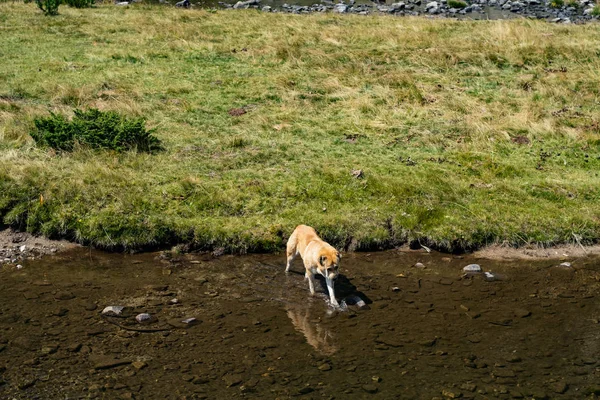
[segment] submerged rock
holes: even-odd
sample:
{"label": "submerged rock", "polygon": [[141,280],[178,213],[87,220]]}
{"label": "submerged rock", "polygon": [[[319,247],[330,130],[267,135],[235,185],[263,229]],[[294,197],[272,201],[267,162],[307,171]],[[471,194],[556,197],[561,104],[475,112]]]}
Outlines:
{"label": "submerged rock", "polygon": [[146,313],[140,313],[142,314],[138,314],[135,318],[138,323],[140,323],[149,322],[152,318],[150,314]]}

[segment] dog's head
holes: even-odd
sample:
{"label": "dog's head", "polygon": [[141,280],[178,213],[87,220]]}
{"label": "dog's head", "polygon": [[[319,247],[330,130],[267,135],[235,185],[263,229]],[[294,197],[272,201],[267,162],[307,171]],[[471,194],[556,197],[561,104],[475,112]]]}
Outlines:
{"label": "dog's head", "polygon": [[319,272],[325,277],[331,279],[336,279],[339,273],[339,263],[341,258],[341,254],[334,249],[330,251],[324,251],[320,253],[319,260]]}

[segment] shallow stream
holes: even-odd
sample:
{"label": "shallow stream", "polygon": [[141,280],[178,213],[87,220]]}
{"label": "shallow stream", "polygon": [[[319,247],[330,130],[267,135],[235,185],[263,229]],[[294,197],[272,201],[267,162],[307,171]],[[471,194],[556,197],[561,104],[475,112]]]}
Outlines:
{"label": "shallow stream", "polygon": [[[87,398],[124,399],[323,398],[328,399],[537,398],[593,398],[600,393],[600,303],[597,296],[600,285],[600,260],[591,258],[572,261],[572,267],[557,266],[561,261],[500,262],[414,251],[347,254],[342,261],[342,274],[336,288],[339,299],[358,294],[369,307],[350,306],[344,313],[330,309],[322,287],[320,295],[310,298],[299,260],[292,274],[284,274],[284,255],[223,256],[193,255],[170,257],[162,253],[124,255],[77,249],[23,264],[21,270],[7,264],[0,269],[0,398],[31,399]],[[497,278],[489,282],[480,275],[464,277],[461,268],[475,261]],[[121,317],[101,316],[105,306],[126,306]],[[153,317],[147,324],[136,323],[135,316],[146,311]],[[181,321],[195,317],[196,324]]]}

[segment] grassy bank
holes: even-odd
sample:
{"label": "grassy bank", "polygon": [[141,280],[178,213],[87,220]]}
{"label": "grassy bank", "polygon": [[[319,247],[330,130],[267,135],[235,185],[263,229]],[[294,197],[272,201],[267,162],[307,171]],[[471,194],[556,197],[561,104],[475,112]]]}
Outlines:
{"label": "grassy bank", "polygon": [[[58,17],[44,17],[33,4],[0,3],[0,216],[3,222],[29,231],[110,248],[132,248],[183,243],[199,248],[224,248],[229,251],[271,251],[283,248],[283,240],[299,222],[313,225],[330,242],[353,249],[382,248],[413,240],[445,250],[474,248],[493,243],[527,244],[596,243],[600,237],[600,26],[570,26],[531,21],[462,22],[406,18],[317,15],[301,16],[268,14],[252,11],[194,11],[141,5],[125,8],[109,6],[80,10],[62,6]],[[114,110],[134,117],[145,116],[166,149],[156,154],[130,152],[122,154],[81,148],[62,154],[36,147],[29,135],[34,117],[86,107]],[[234,117],[228,111],[242,107],[247,113]],[[363,170],[362,178],[353,177],[352,170]]]}

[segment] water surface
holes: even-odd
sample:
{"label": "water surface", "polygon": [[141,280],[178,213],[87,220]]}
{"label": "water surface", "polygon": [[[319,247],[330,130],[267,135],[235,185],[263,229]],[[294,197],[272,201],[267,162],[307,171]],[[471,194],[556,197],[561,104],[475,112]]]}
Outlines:
{"label": "water surface", "polygon": [[[559,262],[494,262],[479,260],[484,269],[493,271],[502,280],[486,281],[480,276],[463,278],[461,268],[476,260],[429,253],[392,251],[369,254],[347,254],[342,261],[343,275],[337,285],[339,299],[356,293],[369,304],[368,310],[350,306],[344,313],[329,309],[325,294],[310,298],[299,260],[294,268],[298,273],[284,274],[284,255],[224,256],[185,255],[173,259],[160,254],[122,255],[79,249],[25,264],[21,270],[5,265],[0,272],[0,397],[21,399],[82,398],[194,399],[198,398],[431,399],[435,397],[490,398],[582,398],[600,387],[600,306],[596,295],[600,286],[600,265],[596,259],[573,260],[573,268],[556,267]],[[122,318],[100,316],[102,308],[111,305],[128,306]],[[145,311],[155,319],[147,324],[138,324],[133,317]],[[198,324],[181,323],[186,318],[197,318]],[[412,267],[418,261],[427,268]]]}

